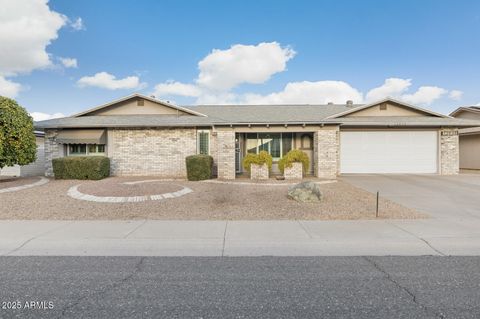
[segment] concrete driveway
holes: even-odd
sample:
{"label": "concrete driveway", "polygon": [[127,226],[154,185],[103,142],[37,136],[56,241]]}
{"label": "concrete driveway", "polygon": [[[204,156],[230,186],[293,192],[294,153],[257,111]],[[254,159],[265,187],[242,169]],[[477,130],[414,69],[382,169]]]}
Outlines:
{"label": "concrete driveway", "polygon": [[457,220],[461,219],[480,218],[480,175],[476,174],[462,174],[454,176],[422,175],[405,175],[378,174],[374,175],[343,175],[341,179],[361,188],[371,192],[379,191],[381,196],[394,201],[405,206],[425,212],[433,218],[448,219],[453,219]]}

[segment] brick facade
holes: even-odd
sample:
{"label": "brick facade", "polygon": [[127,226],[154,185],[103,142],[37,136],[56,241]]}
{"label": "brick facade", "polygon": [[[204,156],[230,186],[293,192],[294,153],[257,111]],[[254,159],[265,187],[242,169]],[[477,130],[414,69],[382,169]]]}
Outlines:
{"label": "brick facade", "polygon": [[269,170],[267,164],[260,165],[256,164],[251,164],[250,169],[250,178],[253,180],[267,180],[269,177]]}
{"label": "brick facade", "polygon": [[291,167],[285,167],[284,170],[284,176],[286,180],[297,179],[302,179],[303,177],[303,164],[299,162],[294,162]]}
{"label": "brick facade", "polygon": [[173,129],[160,129],[152,128],[150,129],[117,129],[109,130],[109,140],[112,143],[107,146],[109,148],[108,153],[111,160],[111,174],[116,176],[137,175],[152,175],[164,177],[186,178],[186,168],[185,159],[187,156],[196,154],[196,130],[179,128]]}
{"label": "brick facade", "polygon": [[439,173],[442,175],[453,175],[459,173],[459,140],[458,129],[455,128],[451,129],[447,129],[445,128],[440,130],[439,134],[440,144],[440,168]]}
{"label": "brick facade", "polygon": [[216,132],[216,156],[214,154],[214,158],[216,157],[217,161],[217,175],[219,179],[235,179],[235,131],[225,131],[221,130]]}
{"label": "brick facade", "polygon": [[314,133],[314,171],[316,177],[323,178],[335,179],[338,174],[339,164],[339,157],[340,141],[339,126],[335,127],[325,127],[315,132]]}
{"label": "brick facade", "polygon": [[45,176],[52,177],[54,176],[53,171],[52,159],[56,158],[63,157],[63,145],[56,142],[56,138],[58,134],[58,130],[45,130],[44,148],[45,156]]}

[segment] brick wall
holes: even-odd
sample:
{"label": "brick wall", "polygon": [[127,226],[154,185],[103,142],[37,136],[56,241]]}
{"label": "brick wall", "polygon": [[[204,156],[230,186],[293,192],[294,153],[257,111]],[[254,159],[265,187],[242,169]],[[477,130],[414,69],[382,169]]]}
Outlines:
{"label": "brick wall", "polygon": [[453,175],[459,173],[459,141],[458,130],[457,128],[449,129],[440,129],[440,175]]}
{"label": "brick wall", "polygon": [[235,133],[232,129],[232,131],[217,131],[216,142],[217,174],[219,179],[235,179]]}
{"label": "brick wall", "polygon": [[164,177],[186,178],[186,171],[185,158],[190,155],[196,154],[196,133],[195,129],[157,129],[154,128],[150,129],[115,129],[109,130],[109,141],[110,141],[108,154],[111,159],[111,174],[119,176],[136,175],[152,175]]}
{"label": "brick wall", "polygon": [[253,180],[267,180],[269,177],[269,173],[268,166],[265,164],[261,165],[255,164],[251,164],[250,169],[250,178]]}
{"label": "brick wall", "polygon": [[294,162],[293,164],[292,162],[292,167],[285,167],[284,172],[284,176],[286,180],[297,179],[302,179],[303,177],[303,164],[299,162]]}
{"label": "brick wall", "polygon": [[314,166],[315,176],[322,178],[336,178],[338,172],[339,158],[340,154],[339,149],[340,146],[339,141],[339,126],[335,127],[326,127],[315,132],[314,135]]}
{"label": "brick wall", "polygon": [[45,130],[44,150],[45,160],[45,176],[54,177],[53,170],[52,161],[54,158],[58,158],[63,156],[63,145],[56,142],[56,138],[58,134],[58,130]]}

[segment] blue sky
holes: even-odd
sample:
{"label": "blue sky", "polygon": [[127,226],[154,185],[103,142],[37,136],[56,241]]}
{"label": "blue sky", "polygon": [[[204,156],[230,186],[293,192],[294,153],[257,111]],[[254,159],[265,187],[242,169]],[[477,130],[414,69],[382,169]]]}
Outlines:
{"label": "blue sky", "polygon": [[[367,102],[383,95],[389,95],[445,113],[461,105],[480,104],[480,1],[199,1],[66,1],[22,0],[16,1],[0,0],[7,3],[8,20],[0,12],[0,25],[10,23],[17,34],[0,32],[0,40],[26,52],[32,51],[32,56],[15,54],[0,47],[0,94],[14,97],[31,112],[71,114],[135,92],[150,94],[180,104],[214,103],[323,103],[330,101],[342,103],[348,98],[358,102]],[[43,35],[17,23],[22,18],[36,20],[46,31]],[[33,61],[40,55],[38,50],[48,54],[46,60]],[[70,63],[62,64],[61,58],[73,59]]]}

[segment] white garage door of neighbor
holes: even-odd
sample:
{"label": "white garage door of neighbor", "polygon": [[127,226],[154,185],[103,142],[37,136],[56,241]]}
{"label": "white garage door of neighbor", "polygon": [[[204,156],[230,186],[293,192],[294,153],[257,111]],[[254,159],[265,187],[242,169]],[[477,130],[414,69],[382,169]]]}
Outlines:
{"label": "white garage door of neighbor", "polygon": [[350,132],[340,132],[341,153],[340,169],[341,173],[437,173],[438,153],[437,147],[438,143],[438,135],[437,131],[364,131]]}

